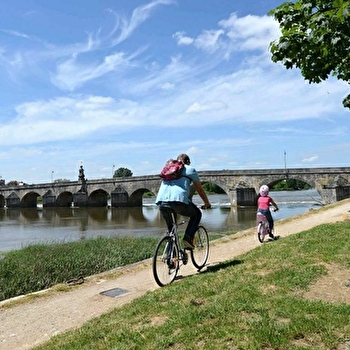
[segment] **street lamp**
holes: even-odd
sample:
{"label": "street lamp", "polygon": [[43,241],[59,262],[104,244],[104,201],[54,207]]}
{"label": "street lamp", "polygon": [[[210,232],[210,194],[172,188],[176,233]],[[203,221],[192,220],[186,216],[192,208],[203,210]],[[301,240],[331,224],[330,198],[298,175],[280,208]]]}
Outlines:
{"label": "street lamp", "polygon": [[114,178],[114,172],[115,166],[113,163],[112,172],[112,178]]}
{"label": "street lamp", "polygon": [[53,177],[54,171],[52,169],[51,174],[51,181],[53,184]]}

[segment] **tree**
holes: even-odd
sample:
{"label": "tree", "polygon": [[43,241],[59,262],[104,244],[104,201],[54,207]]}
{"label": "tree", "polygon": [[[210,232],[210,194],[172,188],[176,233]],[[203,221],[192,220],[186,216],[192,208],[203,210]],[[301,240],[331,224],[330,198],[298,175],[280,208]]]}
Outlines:
{"label": "tree", "polygon": [[114,173],[113,178],[126,177],[131,177],[133,175],[132,171],[126,168],[121,167],[117,169]]}
{"label": "tree", "polygon": [[287,179],[279,182],[273,186],[272,187],[271,189],[277,191],[287,191],[306,190],[311,188],[311,186],[310,185],[300,180],[294,179]]}
{"label": "tree", "polygon": [[211,194],[213,193],[218,194],[225,194],[225,192],[222,188],[217,185],[213,183],[203,183],[203,185],[202,186],[205,192]]}
{"label": "tree", "polygon": [[16,180],[12,180],[8,182],[7,185],[8,186],[18,186],[19,184],[20,183]]}
{"label": "tree", "polygon": [[[282,33],[281,37],[270,44],[270,50],[273,62],[282,62],[287,69],[295,68],[299,68],[303,77],[311,83],[319,83],[324,80],[328,79],[329,75],[333,75],[339,79],[350,83],[350,0],[298,0],[294,2],[286,2],[269,12],[279,23]],[[350,108],[350,94],[344,98],[343,103],[344,107]]]}
{"label": "tree", "polygon": [[70,180],[68,179],[61,178],[63,179],[59,178],[61,179],[56,179],[55,178],[54,183],[61,183],[70,182]]}

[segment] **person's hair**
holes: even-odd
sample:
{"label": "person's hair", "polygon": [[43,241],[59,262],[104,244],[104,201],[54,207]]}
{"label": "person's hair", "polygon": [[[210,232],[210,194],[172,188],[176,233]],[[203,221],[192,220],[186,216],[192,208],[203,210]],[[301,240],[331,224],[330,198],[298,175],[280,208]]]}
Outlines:
{"label": "person's hair", "polygon": [[190,165],[190,159],[188,155],[186,154],[182,154],[178,155],[177,159],[178,161],[182,161],[183,163],[188,165],[189,163]]}

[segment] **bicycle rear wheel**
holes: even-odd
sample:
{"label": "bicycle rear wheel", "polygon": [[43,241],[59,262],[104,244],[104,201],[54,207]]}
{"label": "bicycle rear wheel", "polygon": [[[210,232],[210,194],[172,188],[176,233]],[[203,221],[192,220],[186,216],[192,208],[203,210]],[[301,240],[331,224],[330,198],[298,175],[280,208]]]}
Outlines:
{"label": "bicycle rear wheel", "polygon": [[266,231],[265,224],[263,222],[259,222],[258,226],[257,227],[257,233],[258,239],[260,243],[263,243],[267,232]]}
{"label": "bicycle rear wheel", "polygon": [[191,259],[194,266],[200,270],[204,267],[207,261],[209,254],[209,238],[208,234],[206,230],[203,226],[199,226],[194,236],[193,243],[195,247],[191,252]]}
{"label": "bicycle rear wheel", "polygon": [[165,236],[161,239],[157,245],[153,258],[152,269],[154,278],[157,284],[162,287],[166,285],[171,283],[176,278],[179,268],[179,250],[172,237]]}

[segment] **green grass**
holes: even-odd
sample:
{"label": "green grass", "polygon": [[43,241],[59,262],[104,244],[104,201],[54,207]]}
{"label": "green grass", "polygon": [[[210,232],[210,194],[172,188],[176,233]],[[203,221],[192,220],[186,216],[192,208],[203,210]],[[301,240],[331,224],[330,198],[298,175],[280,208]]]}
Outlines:
{"label": "green grass", "polygon": [[20,250],[11,251],[5,254],[0,261],[0,301],[24,294],[39,291],[81,276],[86,277],[143,260],[152,256],[158,238],[101,238],[85,240],[77,242],[31,245]]}
{"label": "green grass", "polygon": [[255,350],[286,349],[290,350],[299,349],[347,349],[350,345],[350,305],[343,303],[331,303],[319,300],[308,300],[302,296],[319,278],[327,274],[327,264],[336,264],[341,268],[350,270],[350,222],[325,225],[263,245],[230,261],[226,261],[203,272],[177,281],[166,287],[150,292],[126,305],[87,322],[84,326],[77,330],[53,337],[50,341],[36,348],[37,350],[56,349],[72,350],[125,349],[244,349]]}

